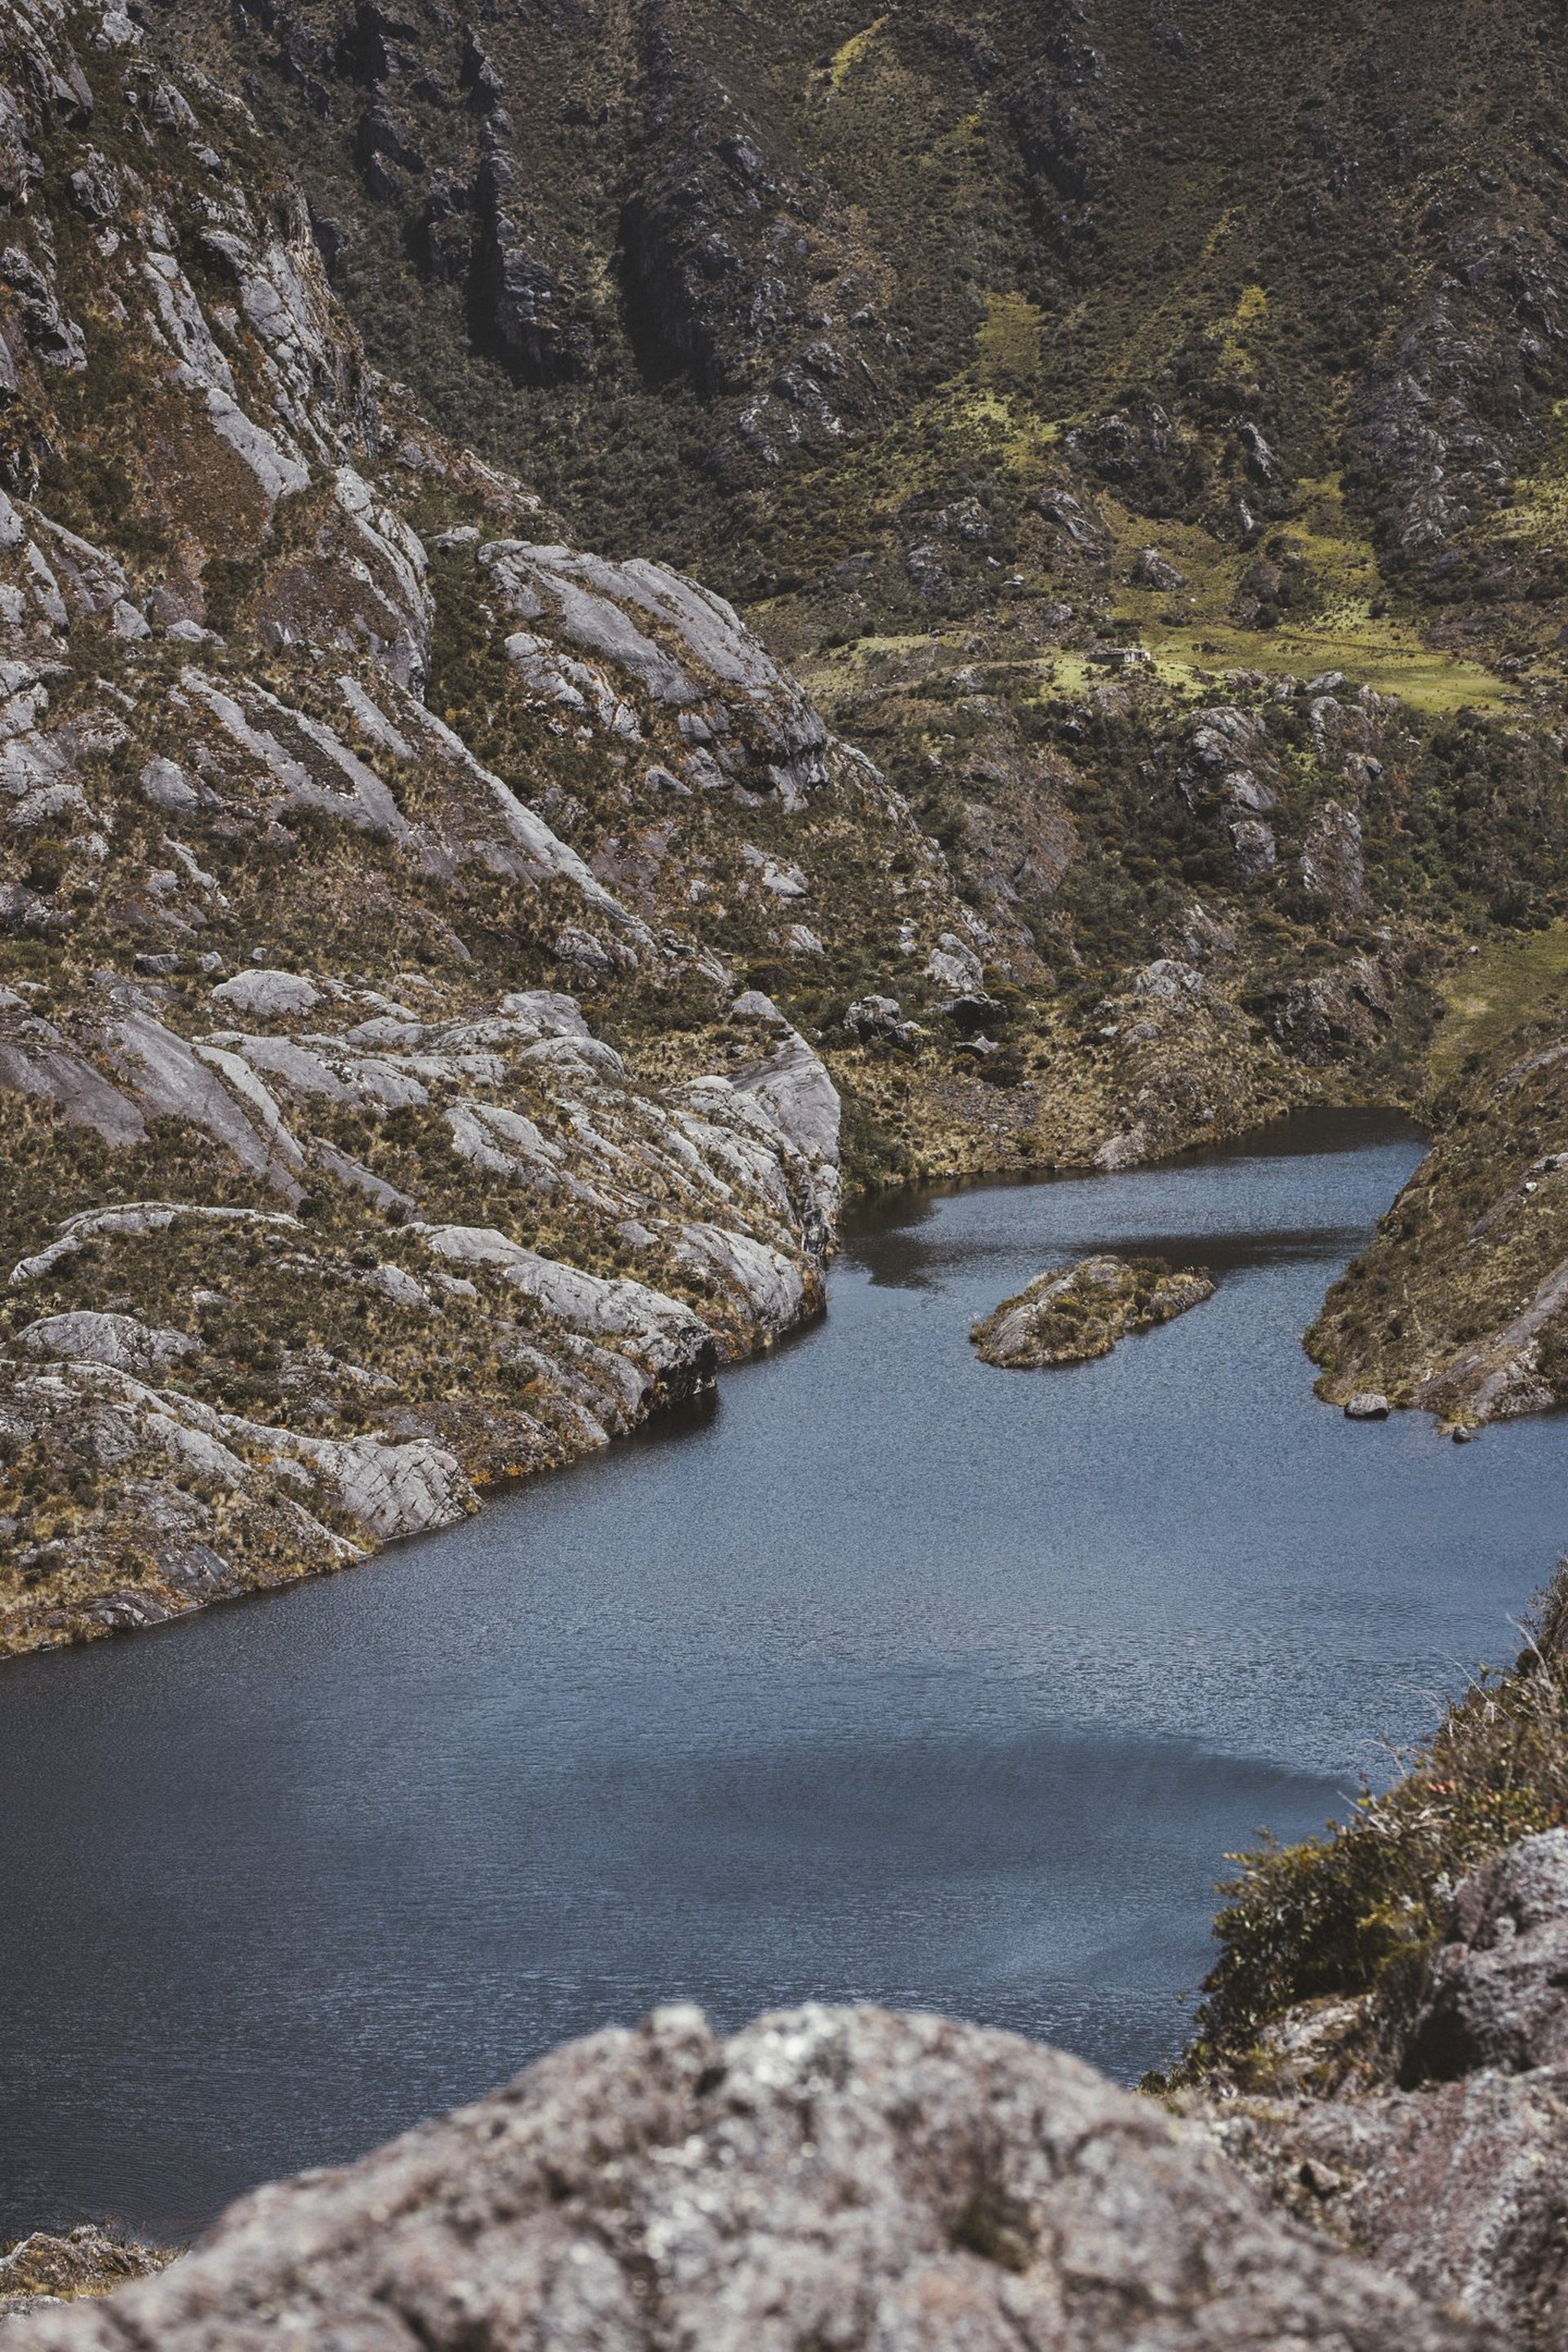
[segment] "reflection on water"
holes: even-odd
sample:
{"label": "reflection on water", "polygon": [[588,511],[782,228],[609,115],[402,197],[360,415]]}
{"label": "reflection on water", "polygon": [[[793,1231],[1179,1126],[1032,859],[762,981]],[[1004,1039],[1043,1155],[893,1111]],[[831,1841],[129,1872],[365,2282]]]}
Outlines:
{"label": "reflection on water", "polygon": [[[1129,2075],[1180,2039],[1178,1993],[1203,1975],[1214,1880],[1262,1822],[1291,1835],[1315,1826],[1478,1657],[1500,1658],[1563,1535],[1560,1422],[1521,1423],[1456,1450],[1422,1420],[1355,1427],[1314,1402],[1299,1338],[1331,1279],[1420,1156],[1408,1129],[1342,1118],[1276,1129],[1257,1150],[1115,1178],[975,1189],[879,1207],[845,1249],[827,1320],[658,1432],[496,1504],[477,1522],[335,1580],[0,1675],[0,1962],[8,2021],[0,2057],[0,2229],[89,2210],[180,2230],[263,2175],[353,2154],[412,2119],[482,2089],[554,2041],[680,1994],[730,2021],[805,1996],[931,2005],[1057,2039]],[[999,1373],[973,1359],[968,1325],[1058,1255],[1103,1246],[1210,1265],[1222,1277],[1213,1303],[1100,1363],[1049,1376]]]}

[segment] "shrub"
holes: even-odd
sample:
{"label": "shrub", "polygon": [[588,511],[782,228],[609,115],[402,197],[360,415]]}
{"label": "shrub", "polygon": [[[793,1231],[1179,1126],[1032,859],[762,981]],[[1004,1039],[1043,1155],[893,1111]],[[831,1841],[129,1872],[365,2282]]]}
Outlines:
{"label": "shrub", "polygon": [[1215,1925],[1222,1956],[1206,1982],[1194,2042],[1183,2062],[1179,2080],[1219,2070],[1245,2076],[1260,2032],[1292,2006],[1323,1997],[1372,1996],[1368,2054],[1385,2066],[1410,2020],[1431,1953],[1442,1936],[1448,1896],[1457,1879],[1523,1837],[1568,1822],[1568,1569],[1565,1561],[1544,1601],[1524,1650],[1511,1669],[1479,1675],[1392,1789],[1379,1796],[1363,1790],[1350,1823],[1330,1823],[1327,1836],[1284,1848],[1269,1843],[1236,1858],[1242,1864]]}

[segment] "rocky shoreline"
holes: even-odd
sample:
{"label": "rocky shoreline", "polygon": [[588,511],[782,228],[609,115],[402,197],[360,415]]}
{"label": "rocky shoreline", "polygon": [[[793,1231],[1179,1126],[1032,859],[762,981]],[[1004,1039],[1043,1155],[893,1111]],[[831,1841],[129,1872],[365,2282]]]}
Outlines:
{"label": "rocky shoreline", "polygon": [[[319,1215],[153,1200],[79,1213],[15,1271],[1,1419],[19,1483],[74,1458],[103,1465],[110,1490],[20,1558],[24,1592],[0,1611],[0,1643],[14,1653],[163,1621],[234,1593],[350,1564],[390,1539],[456,1524],[488,1485],[576,1458],[714,1383],[720,1365],[766,1346],[821,1307],[838,1203],[837,1098],[821,1062],[762,996],[739,1001],[730,1028],[743,1059],[674,1097],[639,1091],[619,1056],[594,1037],[575,1002],[559,993],[512,994],[464,1022],[398,1022],[401,1067],[418,1060],[426,1087],[445,1063],[466,1092],[453,1131],[473,1161],[506,1173],[535,1166],[548,1188],[603,1201],[605,1154],[615,1153],[614,1212],[637,1233],[640,1272],[657,1253],[680,1289],[700,1278],[702,1307],[625,1271],[595,1272],[531,1249],[493,1225],[431,1220],[411,1200],[377,1232],[344,1234]],[[253,1002],[249,1066],[390,1072],[399,1065],[321,1027],[321,1009],[342,992],[272,966],[256,978],[311,999],[309,1031]],[[274,1356],[286,1413],[265,1419],[235,1408],[246,1355],[233,1330],[249,1297],[281,1292],[322,1336]],[[597,1122],[584,1150],[585,1080]],[[724,1224],[701,1213],[718,1195],[730,1205]],[[325,1345],[329,1316],[348,1342]],[[512,1108],[526,1087],[535,1118]]]}

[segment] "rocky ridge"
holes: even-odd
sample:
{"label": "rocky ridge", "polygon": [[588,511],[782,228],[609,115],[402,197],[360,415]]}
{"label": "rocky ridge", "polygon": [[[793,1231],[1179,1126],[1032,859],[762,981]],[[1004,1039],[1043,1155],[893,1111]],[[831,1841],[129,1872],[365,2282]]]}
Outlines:
{"label": "rocky ridge", "polygon": [[[233,98],[166,81],[131,16],[37,3],[0,13],[9,257],[6,493],[0,493],[0,772],[7,810],[0,858],[0,1113],[8,1174],[0,1432],[0,1643],[13,1651],[163,1619],[221,1595],[349,1561],[390,1538],[460,1518],[486,1482],[566,1461],[711,1384],[717,1367],[819,1309],[842,1190],[837,1089],[814,1047],[689,925],[709,889],[754,896],[762,934],[795,906],[834,926],[786,840],[826,825],[873,859],[905,843],[937,936],[961,919],[936,854],[867,761],[841,746],[726,604],[658,563],[609,564],[562,544],[530,493],[446,444],[369,371],[327,288],[303,204]],[[506,723],[503,775],[437,707],[442,657],[482,668],[492,732]],[[577,849],[549,816],[584,809],[572,790],[614,797],[620,832]],[[691,835],[710,846],[700,887],[671,845]],[[640,803],[664,819],[633,839],[621,814]]]}

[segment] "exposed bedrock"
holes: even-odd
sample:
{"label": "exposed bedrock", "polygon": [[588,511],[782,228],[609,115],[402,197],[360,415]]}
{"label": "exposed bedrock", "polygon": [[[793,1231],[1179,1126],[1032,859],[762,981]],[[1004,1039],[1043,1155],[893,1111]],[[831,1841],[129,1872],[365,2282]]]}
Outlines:
{"label": "exposed bedrock", "polygon": [[[1386,2068],[1399,2084],[1326,2096],[1231,2097],[1205,2110],[1219,2144],[1268,2186],[1279,2206],[1398,2273],[1423,2294],[1494,2331],[1485,2337],[1515,2352],[1545,2352],[1562,2343],[1568,2320],[1568,2250],[1562,2221],[1568,2198],[1568,1831],[1554,1830],[1525,1839],[1465,1879],[1451,1897],[1445,1931],[1410,2022],[1394,2037]],[[1265,2034],[1262,2055],[1282,2084],[1308,2082],[1340,2038],[1361,2031],[1354,2004],[1322,2001],[1289,2013]]]}
{"label": "exposed bedrock", "polygon": [[559,2051],[487,2101],[410,2135],[354,2167],[268,2189],[239,2204],[174,2269],[97,2305],[38,2314],[14,2325],[15,2352],[247,2352],[263,2341],[360,2352],[559,2352],[562,2347],[794,2352],[827,2344],[854,2352],[936,2352],[940,2346],[1031,2352],[1458,2352],[1481,2341],[1398,2283],[1281,2219],[1198,2133],[1058,2052],[934,2018],[812,2008],[772,2016],[724,2041],[695,2009],[661,2010],[637,2032],[613,2030]]}

